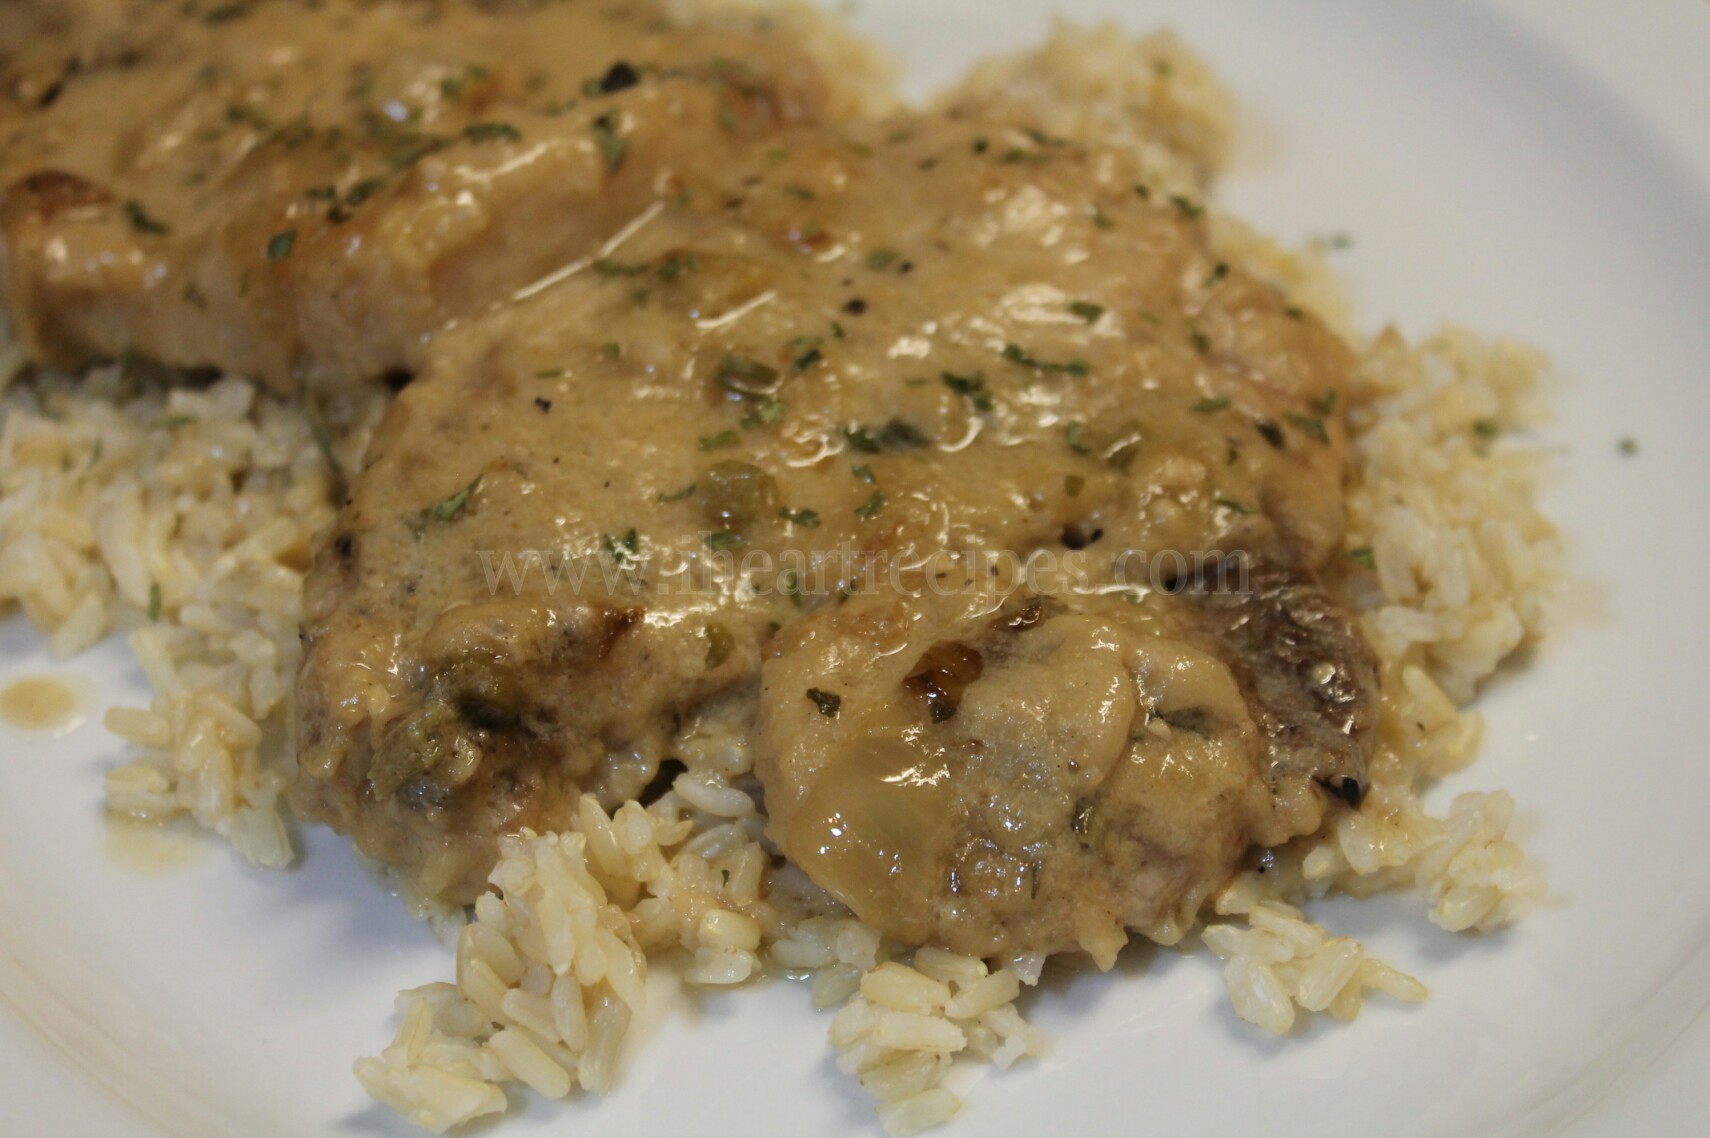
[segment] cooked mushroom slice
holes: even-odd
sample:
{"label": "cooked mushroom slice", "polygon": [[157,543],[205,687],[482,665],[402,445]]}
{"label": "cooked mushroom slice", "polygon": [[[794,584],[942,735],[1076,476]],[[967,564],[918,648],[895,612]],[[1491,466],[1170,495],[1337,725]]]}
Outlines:
{"label": "cooked mushroom slice", "polygon": [[[1359,719],[1373,679],[1365,646],[1330,634],[1339,620],[1306,587],[1277,584],[1238,603],[1212,607],[1183,596],[1138,607],[1089,597],[1001,608],[994,596],[865,596],[818,612],[788,630],[763,672],[759,773],[765,786],[773,839],[814,879],[879,928],[909,943],[938,943],[969,954],[1086,951],[1107,967],[1131,928],[1165,944],[1179,939],[1249,846],[1315,830],[1333,799],[1321,787],[1363,773],[1368,732],[1293,727],[1292,715],[1323,716],[1318,669],[1290,664],[1305,647],[1338,662],[1340,714]],[[840,697],[837,717],[817,716],[801,692],[830,689]],[[1288,648],[1263,645],[1267,631],[1286,636]],[[1290,633],[1311,609],[1311,632]]]}

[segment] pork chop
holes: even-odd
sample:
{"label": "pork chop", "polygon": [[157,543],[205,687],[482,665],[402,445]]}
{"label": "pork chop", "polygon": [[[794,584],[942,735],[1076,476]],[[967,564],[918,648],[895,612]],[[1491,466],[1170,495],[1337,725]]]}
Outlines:
{"label": "pork chop", "polygon": [[[1133,156],[1048,137],[1023,117],[995,109],[790,131],[697,165],[643,202],[597,260],[436,340],[390,413],[310,580],[293,805],[413,873],[424,890],[462,900],[479,890],[503,832],[562,827],[582,790],[613,804],[650,784],[683,719],[712,698],[758,701],[757,766],[776,843],[859,914],[893,935],[982,952],[1105,949],[1120,926],[1173,940],[1249,845],[1308,832],[1363,784],[1374,676],[1366,648],[1312,578],[1341,543],[1350,353],[1326,327],[1216,252],[1199,202],[1152,191]],[[1246,592],[1194,587],[1207,567],[1248,566]],[[1047,553],[1063,570],[1052,583],[1028,581],[1021,565]],[[900,840],[889,870],[872,850]]]}
{"label": "pork chop", "polygon": [[674,195],[684,164],[709,161],[782,124],[812,121],[839,97],[815,60],[775,23],[679,20],[666,0],[460,3],[408,0],[180,4],[175,0],[82,0],[75,5],[14,0],[4,14],[27,46],[0,61],[0,289],[18,339],[35,359],[72,368],[133,353],[176,367],[209,367],[259,378],[280,390],[331,389],[416,370],[433,335],[585,257],[652,199]]}

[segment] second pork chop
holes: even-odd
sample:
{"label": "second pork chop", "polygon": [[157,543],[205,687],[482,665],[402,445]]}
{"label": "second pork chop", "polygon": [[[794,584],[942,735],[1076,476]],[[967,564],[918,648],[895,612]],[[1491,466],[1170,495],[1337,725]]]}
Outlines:
{"label": "second pork chop", "polygon": [[657,195],[669,195],[683,165],[709,160],[777,127],[851,109],[845,89],[776,22],[677,19],[666,2],[461,3],[402,0],[183,5],[165,0],[87,0],[67,8],[31,0],[8,19],[39,17],[28,52],[0,63],[0,293],[20,343],[37,360],[72,368],[133,353],[178,367],[208,367],[261,379],[278,389],[333,389],[418,368],[426,345],[448,322],[472,316],[586,255]]}

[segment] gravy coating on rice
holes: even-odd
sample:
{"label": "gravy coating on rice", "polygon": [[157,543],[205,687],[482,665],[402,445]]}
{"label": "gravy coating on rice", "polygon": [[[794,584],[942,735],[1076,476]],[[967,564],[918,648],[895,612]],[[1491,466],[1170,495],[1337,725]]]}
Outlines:
{"label": "gravy coating on rice", "polygon": [[[464,901],[480,891],[505,832],[555,829],[584,790],[612,808],[650,785],[679,723],[716,695],[757,699],[756,755],[773,841],[817,883],[898,940],[981,954],[1089,950],[1107,964],[1128,928],[1173,943],[1248,848],[1316,831],[1327,810],[1360,800],[1371,744],[1376,670],[1369,651],[1315,575],[1341,544],[1347,436],[1340,409],[1352,355],[1329,330],[1212,250],[1199,202],[1152,192],[1130,155],[1047,136],[1022,111],[988,106],[778,133],[723,165],[682,168],[600,257],[536,294],[443,336],[392,408],[310,580],[294,806],[354,834],[363,850],[409,869],[424,890]],[[1039,598],[995,592],[985,562],[1044,553],[1074,565],[1075,580]],[[1152,581],[1139,551],[1179,551],[1202,575]]]}

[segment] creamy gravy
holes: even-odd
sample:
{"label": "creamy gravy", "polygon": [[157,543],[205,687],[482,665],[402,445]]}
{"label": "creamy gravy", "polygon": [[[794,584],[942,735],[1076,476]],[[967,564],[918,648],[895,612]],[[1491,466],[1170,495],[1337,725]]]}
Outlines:
{"label": "creamy gravy", "polygon": [[65,730],[78,718],[81,701],[77,691],[66,681],[51,677],[28,677],[8,683],[0,692],[0,720],[17,729],[36,732],[55,732]]}

